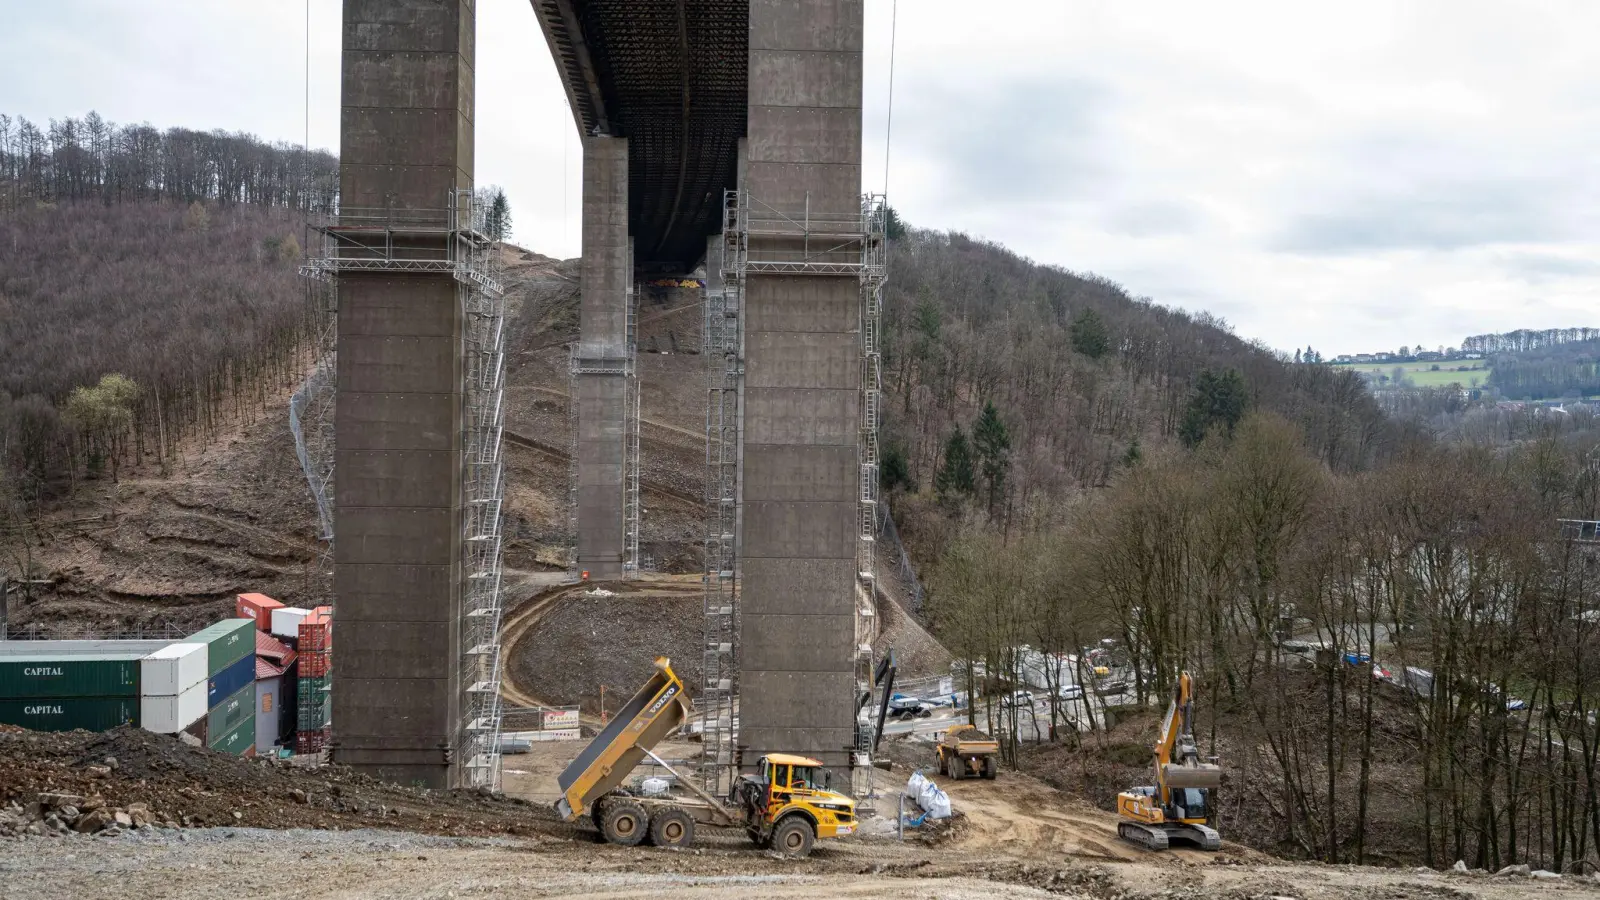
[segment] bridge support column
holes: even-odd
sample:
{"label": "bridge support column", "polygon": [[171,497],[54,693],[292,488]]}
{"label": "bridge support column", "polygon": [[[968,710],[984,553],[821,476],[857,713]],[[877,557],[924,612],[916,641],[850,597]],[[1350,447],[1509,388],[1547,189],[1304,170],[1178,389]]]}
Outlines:
{"label": "bridge support column", "polygon": [[457,282],[450,268],[458,192],[472,190],[474,0],[396,3],[379,0],[344,0],[343,11],[340,217],[329,233],[336,242],[338,307],[335,496],[335,577],[337,652],[333,695],[334,749],[336,761],[385,779],[434,787],[452,787],[459,781],[463,501],[463,318]]}
{"label": "bridge support column", "polygon": [[748,763],[771,751],[804,752],[840,769],[849,764],[854,738],[854,660],[860,476],[858,457],[862,358],[859,281],[811,264],[831,259],[818,251],[838,243],[821,231],[859,231],[863,0],[754,0],[750,5],[749,90],[746,191],[751,227],[745,288],[745,376],[743,421],[739,737]]}
{"label": "bridge support column", "polygon": [[633,259],[629,235],[628,174],[628,141],[623,137],[585,136],[583,156],[582,243],[580,337],[572,352],[572,403],[577,404],[576,469],[576,568],[594,579],[620,578],[630,564],[627,509],[628,443],[634,370],[633,299]]}

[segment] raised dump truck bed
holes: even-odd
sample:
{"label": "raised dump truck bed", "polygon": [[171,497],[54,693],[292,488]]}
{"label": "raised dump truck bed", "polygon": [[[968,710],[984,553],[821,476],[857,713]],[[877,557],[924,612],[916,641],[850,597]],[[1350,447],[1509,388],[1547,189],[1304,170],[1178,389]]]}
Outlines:
{"label": "raised dump truck bed", "polygon": [[976,778],[995,779],[999,744],[993,738],[972,725],[962,724],[946,729],[936,747],[940,774],[955,779]]}
{"label": "raised dump truck bed", "polygon": [[680,727],[689,713],[683,683],[672,669],[666,657],[655,660],[655,673],[561,774],[557,782],[563,794],[556,807],[563,817],[569,820],[588,813],[598,799],[619,788],[627,777],[660,741]]}
{"label": "raised dump truck bed", "polygon": [[[743,827],[756,844],[794,855],[805,856],[816,839],[851,833],[855,827],[855,800],[827,789],[827,771],[814,759],[775,754],[764,757],[757,764],[758,775],[739,777],[725,800],[710,796],[652,752],[657,744],[680,727],[689,712],[684,685],[664,657],[656,659],[654,675],[561,773],[557,780],[562,794],[555,807],[566,822],[588,815],[608,842],[629,846],[648,841],[656,846],[683,847],[692,844],[696,826]],[[675,775],[678,787],[690,795],[638,797],[620,788],[633,770],[645,757]]]}

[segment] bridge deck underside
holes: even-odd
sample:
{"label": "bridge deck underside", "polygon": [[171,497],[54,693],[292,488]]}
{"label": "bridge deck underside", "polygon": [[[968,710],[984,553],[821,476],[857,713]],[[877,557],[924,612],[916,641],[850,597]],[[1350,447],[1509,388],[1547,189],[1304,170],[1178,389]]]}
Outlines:
{"label": "bridge deck underside", "polygon": [[573,103],[575,117],[584,134],[599,131],[629,140],[629,225],[635,244],[635,265],[643,272],[686,272],[695,266],[705,252],[705,236],[720,232],[723,191],[735,186],[739,141],[746,130],[749,4],[740,0],[533,0]]}

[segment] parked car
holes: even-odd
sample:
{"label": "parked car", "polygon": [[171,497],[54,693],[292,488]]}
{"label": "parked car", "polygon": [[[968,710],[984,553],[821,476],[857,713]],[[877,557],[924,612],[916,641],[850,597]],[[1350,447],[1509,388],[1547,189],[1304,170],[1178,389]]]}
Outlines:
{"label": "parked car", "polygon": [[1063,685],[1058,689],[1057,694],[1058,698],[1067,700],[1081,699],[1086,695],[1082,686],[1077,684],[1071,684],[1069,685]]}
{"label": "parked car", "polygon": [[1002,706],[1027,706],[1032,704],[1034,700],[1034,696],[1031,691],[1023,690],[1017,690],[1008,695],[1002,696],[1000,701]]}

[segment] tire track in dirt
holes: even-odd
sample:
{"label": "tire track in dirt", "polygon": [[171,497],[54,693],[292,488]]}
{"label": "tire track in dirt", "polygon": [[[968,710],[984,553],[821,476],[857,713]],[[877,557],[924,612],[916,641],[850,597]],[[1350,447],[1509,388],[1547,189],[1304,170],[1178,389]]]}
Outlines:
{"label": "tire track in dirt", "polygon": [[[629,595],[643,600],[658,596],[671,596],[698,593],[703,590],[699,576],[659,576],[655,579],[618,582],[579,582],[560,585],[535,595],[518,607],[501,625],[501,657],[510,660],[521,640],[534,631],[542,618],[559,603],[572,595],[600,588],[622,595]],[[552,705],[518,683],[513,667],[507,666],[503,669],[500,692],[503,699],[518,706],[529,707],[547,707]],[[580,716],[582,723],[599,726],[598,717]]]}

